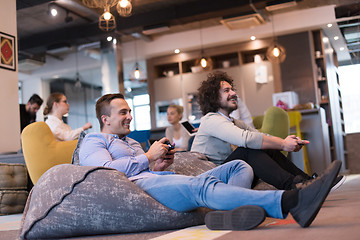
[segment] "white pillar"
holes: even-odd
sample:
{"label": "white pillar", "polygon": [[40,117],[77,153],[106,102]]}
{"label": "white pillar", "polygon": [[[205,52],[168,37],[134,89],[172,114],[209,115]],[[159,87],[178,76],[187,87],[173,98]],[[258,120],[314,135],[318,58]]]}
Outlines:
{"label": "white pillar", "polygon": [[17,30],[16,7],[16,1],[12,0],[1,0],[0,15],[0,28],[2,33],[10,35],[14,37],[13,42],[13,48],[15,49],[15,53],[13,56],[15,63],[16,70],[14,71],[4,68],[0,68],[0,77],[1,81],[0,94],[0,109],[1,113],[0,124],[0,153],[9,152],[17,152],[20,148],[20,126],[19,105],[18,82],[18,74],[17,69],[18,65],[17,60]]}

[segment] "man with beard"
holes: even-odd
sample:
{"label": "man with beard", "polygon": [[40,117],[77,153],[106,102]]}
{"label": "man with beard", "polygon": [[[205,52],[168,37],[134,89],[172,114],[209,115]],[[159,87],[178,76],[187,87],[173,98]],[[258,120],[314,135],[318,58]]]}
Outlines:
{"label": "man with beard", "polygon": [[[255,176],[253,186],[259,178],[279,189],[290,190],[288,189],[302,188],[308,181],[312,181],[313,179],[297,167],[283,155],[280,151],[295,152],[300,150],[304,144],[308,144],[309,141],[299,139],[294,135],[290,135],[284,139],[262,133],[240,121],[229,116],[231,112],[237,109],[237,95],[233,88],[233,79],[224,72],[218,71],[208,75],[207,80],[203,81],[198,91],[198,99],[201,110],[204,116],[201,119],[201,123],[192,145],[191,151],[205,154],[209,160],[218,165],[237,159],[246,161],[253,169]],[[344,180],[343,176],[339,176],[334,185],[341,180]],[[231,145],[238,147],[233,152]]]}
{"label": "man with beard", "polygon": [[37,112],[40,108],[43,102],[43,101],[37,94],[33,94],[28,101],[26,105],[24,104],[20,104],[20,117],[21,127],[21,131],[28,125],[36,121],[36,114]]}

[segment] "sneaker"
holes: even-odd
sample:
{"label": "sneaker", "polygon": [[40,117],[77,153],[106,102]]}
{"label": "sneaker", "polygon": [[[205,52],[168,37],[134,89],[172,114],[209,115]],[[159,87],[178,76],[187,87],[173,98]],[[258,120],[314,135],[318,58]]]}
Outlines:
{"label": "sneaker", "polygon": [[335,180],[333,183],[330,193],[334,191],[340,187],[345,181],[346,180],[346,176],[342,175],[339,175]]}
{"label": "sneaker", "polygon": [[334,160],[330,165],[321,176],[320,176],[310,184],[309,184],[304,188],[299,191],[299,197],[297,206],[291,209],[290,212],[298,224],[302,227],[308,227],[312,222],[315,218],[327,196],[332,186],[332,185],[338,174],[341,166],[341,160]]}
{"label": "sneaker", "polygon": [[266,215],[265,210],[261,207],[253,205],[247,205],[245,206],[241,206],[232,210],[226,211],[217,211],[209,212],[205,217],[205,223],[207,227],[212,230],[248,230],[254,228],[260,224],[265,220]]}
{"label": "sneaker", "polygon": [[[334,191],[340,187],[344,182],[346,180],[346,176],[342,175],[338,175],[340,176],[337,176],[332,185],[332,187],[330,191],[330,193]],[[296,184],[296,189],[300,190],[304,188],[313,183],[316,179],[317,178],[313,179],[312,179],[301,182]]]}

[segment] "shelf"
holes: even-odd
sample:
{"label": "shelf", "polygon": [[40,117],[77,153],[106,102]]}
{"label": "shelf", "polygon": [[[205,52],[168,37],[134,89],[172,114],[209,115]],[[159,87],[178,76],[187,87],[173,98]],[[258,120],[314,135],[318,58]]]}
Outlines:
{"label": "shelf", "polygon": [[162,77],[171,77],[180,73],[179,66],[179,64],[177,63],[170,63],[168,64],[160,65],[155,67],[155,73],[157,78]]}

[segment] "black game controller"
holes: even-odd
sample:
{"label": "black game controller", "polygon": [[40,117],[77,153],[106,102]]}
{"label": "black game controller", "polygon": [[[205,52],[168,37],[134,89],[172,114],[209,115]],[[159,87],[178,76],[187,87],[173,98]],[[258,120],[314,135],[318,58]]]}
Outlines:
{"label": "black game controller", "polygon": [[168,145],[169,149],[168,147],[168,151],[173,150],[175,148],[169,141],[165,141],[164,144]]}

